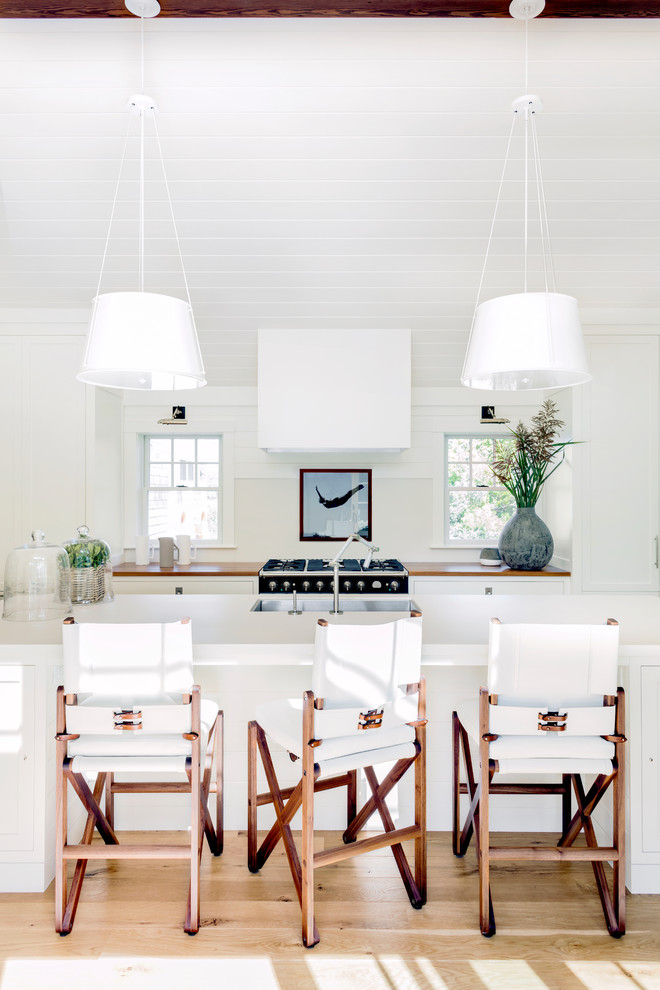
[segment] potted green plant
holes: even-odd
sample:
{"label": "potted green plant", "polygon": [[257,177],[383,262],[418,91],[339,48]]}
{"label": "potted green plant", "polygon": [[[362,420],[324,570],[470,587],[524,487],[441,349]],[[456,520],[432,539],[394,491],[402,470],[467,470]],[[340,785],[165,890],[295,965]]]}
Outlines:
{"label": "potted green plant", "polygon": [[107,543],[101,540],[90,538],[88,526],[80,526],[77,531],[79,538],[63,543],[69,559],[71,579],[71,599],[73,604],[91,604],[114,599],[112,584],[111,552]]}
{"label": "potted green plant", "polygon": [[564,461],[566,449],[576,441],[557,439],[566,423],[559,419],[557,406],[552,399],[546,399],[537,414],[533,416],[529,427],[521,422],[511,432],[513,438],[497,442],[496,457],[491,466],[494,475],[513,497],[516,504],[516,512],[505,525],[500,535],[498,547],[503,561],[514,570],[537,570],[545,566],[551,558],[554,548],[553,538],[547,526],[536,514],[535,507],[545,483]]}

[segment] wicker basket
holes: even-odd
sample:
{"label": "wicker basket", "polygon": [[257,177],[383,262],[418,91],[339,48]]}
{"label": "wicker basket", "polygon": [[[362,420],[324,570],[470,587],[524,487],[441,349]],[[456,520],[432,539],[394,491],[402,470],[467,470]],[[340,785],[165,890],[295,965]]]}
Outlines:
{"label": "wicker basket", "polygon": [[73,604],[91,604],[103,601],[105,594],[105,565],[94,567],[72,567],[70,572],[71,578],[71,600]]}

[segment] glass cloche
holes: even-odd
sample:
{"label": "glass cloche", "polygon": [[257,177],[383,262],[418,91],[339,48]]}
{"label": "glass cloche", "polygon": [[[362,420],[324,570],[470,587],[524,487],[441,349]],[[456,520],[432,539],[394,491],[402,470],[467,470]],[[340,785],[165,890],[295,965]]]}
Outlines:
{"label": "glass cloche", "polygon": [[68,556],[62,546],[47,543],[43,531],[35,530],[32,534],[32,542],[15,549],[8,555],[5,566],[3,619],[18,621],[31,621],[61,619],[72,613],[70,594],[70,572]]}
{"label": "glass cloche", "polygon": [[113,600],[111,553],[109,546],[104,540],[90,538],[88,526],[80,526],[77,531],[78,537],[63,544],[68,556],[70,568],[71,601],[75,605],[91,604]]}

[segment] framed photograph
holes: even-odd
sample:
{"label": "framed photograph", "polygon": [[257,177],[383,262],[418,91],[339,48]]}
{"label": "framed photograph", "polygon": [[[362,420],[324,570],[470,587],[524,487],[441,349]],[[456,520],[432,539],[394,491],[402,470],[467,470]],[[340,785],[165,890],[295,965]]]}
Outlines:
{"label": "framed photograph", "polygon": [[300,469],[300,541],[342,541],[352,534],[357,534],[368,540],[372,540],[372,521],[371,498],[372,470],[330,469],[309,470]]}

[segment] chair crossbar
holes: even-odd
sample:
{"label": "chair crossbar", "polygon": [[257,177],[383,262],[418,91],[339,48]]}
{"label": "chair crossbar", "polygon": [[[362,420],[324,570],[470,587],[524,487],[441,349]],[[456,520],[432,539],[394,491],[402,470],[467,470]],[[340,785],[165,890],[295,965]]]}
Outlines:
{"label": "chair crossbar", "polygon": [[63,859],[68,860],[75,859],[96,860],[111,859],[116,860],[127,859],[131,860],[140,859],[190,859],[190,849],[188,845],[180,844],[146,845],[135,845],[117,844],[101,845],[74,844],[63,846]]}
{"label": "chair crossbar", "polygon": [[[342,775],[329,778],[322,778],[315,781],[315,792],[317,793],[344,786],[350,786],[352,779],[352,772],[350,771]],[[256,796],[257,805],[261,806],[273,803],[273,795],[269,792],[263,792]],[[281,788],[280,793],[281,797],[285,800],[291,796],[296,789],[298,785],[294,786]]]}
{"label": "chair crossbar", "polygon": [[599,862],[619,860],[619,851],[613,847],[564,847],[554,846],[550,847],[524,846],[489,846],[488,854],[491,860],[560,861]]}
{"label": "chair crossbar", "polygon": [[342,847],[338,846],[327,850],[320,851],[314,854],[314,868],[328,865],[364,852],[372,851],[415,839],[421,835],[421,830],[419,826],[411,825],[390,832],[380,833]]}

